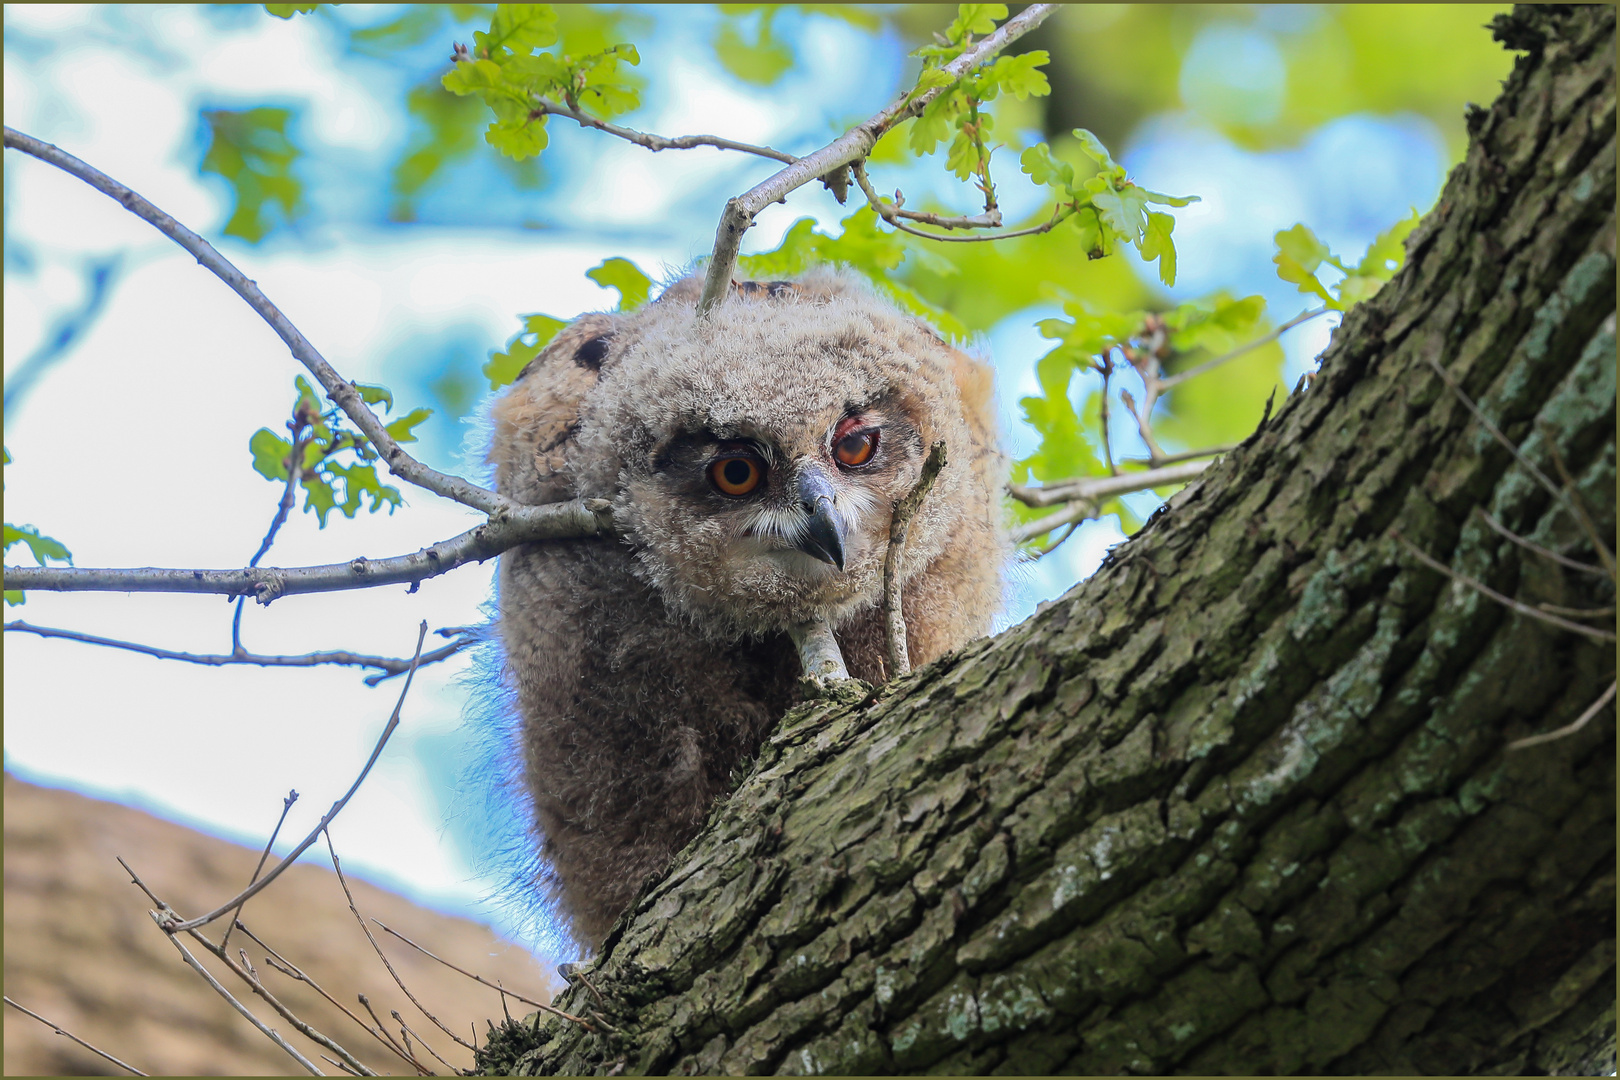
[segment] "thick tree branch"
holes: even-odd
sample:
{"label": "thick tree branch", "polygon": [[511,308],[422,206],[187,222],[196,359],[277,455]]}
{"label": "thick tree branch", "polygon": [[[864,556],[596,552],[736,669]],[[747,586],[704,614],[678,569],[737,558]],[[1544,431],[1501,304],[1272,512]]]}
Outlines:
{"label": "thick tree branch", "polygon": [[953,81],[911,97],[903,97],[827,145],[798,160],[740,196],[729,200],[721,218],[697,313],[702,316],[712,309],[728,292],[743,236],[761,210],[817,178],[833,175],[866,158],[879,138],[898,123],[920,114],[929,103],[961,77],[1040,24],[1057,8],[1054,4],[1034,4],[1005,23],[943,68]]}

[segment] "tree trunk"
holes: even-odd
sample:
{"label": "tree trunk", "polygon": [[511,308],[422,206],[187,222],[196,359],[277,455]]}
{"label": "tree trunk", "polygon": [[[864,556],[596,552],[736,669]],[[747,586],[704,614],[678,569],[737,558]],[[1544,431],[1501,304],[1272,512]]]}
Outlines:
{"label": "tree trunk", "polygon": [[1358,1073],[1605,1072],[1614,1068],[1615,750],[1612,706],[1572,736],[1511,752],[1506,742],[1569,723],[1600,697],[1614,676],[1614,647],[1520,614],[1420,563],[1392,532],[1469,578],[1526,603],[1585,608],[1614,604],[1612,579],[1567,568],[1492,531],[1475,510],[1551,550],[1595,562],[1581,525],[1479,422],[1429,363],[1437,361],[1539,470],[1557,480],[1553,442],[1600,534],[1613,544],[1615,482],[1615,8],[1530,7],[1498,20],[1497,36],[1524,55],[1492,110],[1472,113],[1469,154],[1409,243],[1408,265],[1338,329],[1315,382],[1152,520],[1093,577],[1019,627],[957,653],[858,702],[817,701],[792,711],[666,878],[648,887],[558,1005],[592,1019],[596,1031],[553,1018],[497,1032],[481,1059],[488,1070],[530,1073],[653,1072]]}

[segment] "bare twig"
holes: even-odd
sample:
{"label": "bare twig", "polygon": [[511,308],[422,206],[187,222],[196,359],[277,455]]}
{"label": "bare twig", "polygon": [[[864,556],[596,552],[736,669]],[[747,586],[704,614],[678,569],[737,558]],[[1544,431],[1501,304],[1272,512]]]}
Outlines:
{"label": "bare twig", "polygon": [[1564,738],[1579,731],[1611,701],[1615,698],[1617,685],[1612,681],[1607,690],[1572,723],[1550,732],[1517,740],[1508,744],[1506,749],[1512,751]]}
{"label": "bare twig", "polygon": [[3,146],[20,150],[79,178],[115,200],[177,243],[229,286],[263,318],[318,381],[329,399],[341,408],[370,441],[391,473],[404,481],[490,515],[503,512],[517,520],[526,520],[541,508],[525,506],[460,478],[436,471],[407,454],[363,400],[355,386],[340,376],[293,324],[248,277],[202,238],[129,188],[59,148],[5,126]]}
{"label": "bare twig", "polygon": [[[391,1010],[390,1014],[400,1025],[403,1031],[409,1036],[414,1036],[417,1042],[438,1060],[455,1074],[460,1071],[440,1055],[417,1033],[404,1021],[398,1010]],[[471,1050],[472,1045],[462,1040],[456,1040]]]}
{"label": "bare twig", "polygon": [[[325,1074],[282,1036],[260,1020],[225,988],[185,947],[174,933],[170,932],[167,937],[180,953],[184,961],[206,981],[211,987],[256,1028],[294,1059],[312,1075],[321,1076]],[[173,913],[153,911],[151,915],[161,928],[168,930],[165,919]]]}
{"label": "bare twig", "polygon": [[[168,923],[165,927],[171,934],[200,927],[230,912],[267,886],[311,846],[354,795],[366,778],[399,723],[401,710],[412,683],[416,667],[413,661],[400,696],[390,717],[370,756],[353,784],[322,818],[311,833],[298,845],[269,873],[241,893],[210,913],[193,919]],[[428,624],[423,621],[420,625],[416,654],[419,659]]]}
{"label": "bare twig", "polygon": [[[473,1046],[444,1024],[421,1004],[396,971],[371,932],[363,916],[359,913],[343,872],[329,830],[323,830],[333,866],[348,903],[349,909],[356,919],[367,939],[395,982],[419,1011],[455,1041],[470,1051]],[[398,1019],[397,1011],[394,1016]]]}
{"label": "bare twig", "polygon": [[1202,449],[1160,456],[1156,462],[1150,459],[1121,458],[1120,465],[1138,465],[1152,467],[1160,467],[1201,458],[1219,456],[1230,452],[1239,446],[1235,443],[1215,446]]}
{"label": "bare twig", "polygon": [[1577,519],[1577,523],[1593,546],[1611,580],[1615,580],[1616,570],[1613,554],[1588,513],[1576,487],[1574,479],[1566,467],[1557,445],[1556,433],[1546,424],[1538,424],[1539,428],[1555,467],[1563,483],[1563,490],[1567,495],[1566,504]]}
{"label": "bare twig", "polygon": [[[295,502],[296,489],[302,475],[303,456],[308,437],[299,425],[302,414],[302,397],[299,409],[295,409],[295,417],[288,425],[293,428],[294,439],[288,459],[288,476],[273,519],[255,554],[248,563],[249,567],[257,567],[264,555],[268,553],[280,529],[285,523]],[[241,641],[241,626],[245,597],[239,597],[234,606],[232,625],[232,656],[239,656],[245,653]]]}
{"label": "bare twig", "polygon": [[793,155],[764,146],[758,146],[710,135],[692,135],[669,137],[643,132],[606,122],[565,104],[535,95],[531,98],[532,112],[536,115],[555,115],[573,120],[582,127],[594,129],[628,141],[654,152],[670,149],[687,149],[706,147],[737,151],[774,160],[790,165],[800,160]]}
{"label": "bare twig", "polygon": [[947,235],[925,231],[905,224],[902,218],[932,224],[949,229],[1000,229],[1002,221],[999,209],[972,216],[948,216],[905,210],[895,203],[883,201],[874,190],[866,173],[864,161],[857,161],[852,168],[855,178],[872,209],[888,223],[900,231],[928,239],[946,242],[983,242],[1046,233],[1074,212],[1055,206],[1051,218],[1045,223],[1012,231],[960,236]]}
{"label": "bare twig", "polygon": [[[270,667],[301,667],[327,665],[370,667],[380,669],[379,673],[365,677],[366,684],[374,686],[409,669],[412,659],[375,656],[339,651],[318,652],[294,655],[272,655],[243,652],[236,654],[196,654],[171,650],[84,633],[33,625],[21,619],[4,624],[3,630],[30,633],[47,638],[55,638],[115,648],[155,657],[210,666],[250,665]],[[418,668],[447,658],[474,643],[476,638],[468,636],[421,655]]]}
{"label": "bare twig", "polygon": [[1613,605],[1597,608],[1573,608],[1545,603],[1539,603],[1535,606],[1540,610],[1554,614],[1580,618],[1598,618],[1614,616],[1616,609]]}
{"label": "bare twig", "polygon": [[358,994],[357,998],[359,1002],[366,1010],[396,1053],[415,1068],[422,1075],[433,1075],[432,1070],[417,1060],[407,1045],[402,1046],[386,1029],[381,1023],[370,1003],[369,998],[364,994]]}
{"label": "bare twig", "polygon": [[1160,380],[1159,393],[1163,393],[1180,384],[1225,364],[1280,337],[1285,332],[1305,322],[1327,313],[1330,309],[1324,307],[1307,311],[1289,320],[1264,336],[1239,346],[1228,352],[1189,369]]}
{"label": "bare twig", "polygon": [[336,999],[317,982],[295,964],[285,958],[252,932],[245,924],[238,921],[234,925],[266,952],[265,962],[284,975],[307,984],[331,1004],[402,1060],[415,1067],[415,1062],[401,1054],[393,1042],[381,1031],[369,1025]]}
{"label": "bare twig", "polygon": [[528,507],[525,516],[497,516],[457,536],[410,554],[378,559],[355,558],[346,562],[295,568],[248,568],[224,570],[147,568],[4,567],[6,589],[190,593],[249,595],[265,605],[284,595],[344,590],[425,581],[469,562],[487,560],[516,545],[537,540],[611,534],[612,524],[606,500],[576,500]]}
{"label": "bare twig", "polygon": [[[216,945],[196,929],[187,929],[186,934],[224,963],[262,999],[306,1037],[338,1054],[364,1075],[377,1075],[344,1047],[300,1018],[265,987],[243,951],[241,965],[232,959],[225,944]],[[130,876],[132,882],[157,906],[157,910],[150,912],[154,920],[167,931],[166,922],[176,916],[169,904],[156,895],[121,856],[116,859]],[[232,922],[248,936],[271,952],[239,922]],[[320,991],[330,1001],[331,997]],[[305,978],[313,987],[313,981]],[[187,955],[182,946],[182,954]]]}
{"label": "bare twig", "polygon": [[[1009,534],[1014,545],[1022,545],[1065,525],[1077,526],[1082,522],[1095,518],[1099,512],[1099,503],[1086,499],[1077,499],[1072,501],[1062,510],[1015,527]],[[1058,545],[1054,544],[1040,555],[1043,555]]]}
{"label": "bare twig", "polygon": [[1043,507],[1076,500],[1098,502],[1111,497],[1157,487],[1188,482],[1196,478],[1213,463],[1206,461],[1188,461],[1183,463],[1140,472],[1126,473],[1117,476],[1075,479],[1040,487],[1009,485],[1007,491],[1017,500],[1033,507]]}
{"label": "bare twig", "polygon": [[1499,534],[1530,551],[1566,567],[1582,572],[1602,576],[1607,576],[1603,568],[1587,564],[1560,554],[1518,535],[1505,527],[1481,507],[1476,507],[1476,513],[1488,526]]}
{"label": "bare twig", "polygon": [[8,996],[2,998],[4,1003],[37,1020],[49,1027],[58,1035],[65,1037],[104,1059],[137,1076],[147,1076],[150,1075],[103,1051],[81,1038],[62,1028],[53,1022],[19,1004]]}
{"label": "bare twig", "polygon": [[436,955],[406,936],[388,926],[377,919],[373,918],[374,922],[385,931],[429,958],[485,986],[496,990],[503,995],[508,995],[546,1012],[585,1026],[589,1026],[582,1018],[575,1016],[546,1003],[530,998],[492,982]]}
{"label": "bare twig", "polygon": [[1055,4],[1034,4],[1003,24],[942,69],[952,81],[912,96],[903,96],[872,117],[811,154],[794,162],[742,195],[729,200],[722,215],[698,308],[700,317],[705,315],[729,292],[742,237],[760,211],[813,180],[836,173],[866,158],[879,138],[898,123],[919,114],[933,99],[977,66],[1040,24],[1057,8]]}
{"label": "bare twig", "polygon": [[1616,641],[1616,635],[1608,631],[1579,624],[1535,608],[1497,592],[1469,577],[1459,573],[1423,552],[1400,534],[1398,530],[1391,528],[1388,534],[1423,564],[1469,587],[1515,612],[1551,625],[1601,641]]}
{"label": "bare twig", "polygon": [[[1577,509],[1567,490],[1556,485],[1535,465],[1520,450],[1483,412],[1447,370],[1432,357],[1425,357],[1428,364],[1475,418],[1497,442],[1508,450],[1518,464],[1524,467],[1585,530],[1588,521],[1583,512]],[[1587,536],[1593,543],[1607,575],[1614,580],[1615,568],[1613,554],[1593,530]],[[1557,463],[1558,459],[1553,439],[1543,437]]]}
{"label": "bare twig", "polygon": [[911,520],[932,488],[947,459],[946,444],[942,441],[934,443],[923,464],[919,478],[912,490],[894,505],[883,569],[885,634],[891,677],[896,678],[909,674],[911,668],[906,626],[902,609],[902,589],[899,577],[899,566]]}
{"label": "bare twig", "polygon": [[[250,879],[249,886],[255,882],[262,871],[291,807],[299,797],[297,790],[289,790],[289,794],[284,799],[283,809]],[[226,927],[220,943],[221,951],[228,947],[230,935],[245,904],[245,900],[243,905],[238,905]]]}

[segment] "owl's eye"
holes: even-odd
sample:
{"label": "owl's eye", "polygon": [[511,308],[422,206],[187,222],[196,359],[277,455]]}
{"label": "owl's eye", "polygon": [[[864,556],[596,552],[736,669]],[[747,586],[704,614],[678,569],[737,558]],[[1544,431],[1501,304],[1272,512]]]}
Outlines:
{"label": "owl's eye", "polygon": [[879,442],[879,432],[876,428],[850,432],[838,440],[834,446],[834,456],[839,463],[847,467],[859,467],[865,465],[872,459]]}
{"label": "owl's eye", "polygon": [[714,487],[723,494],[736,497],[750,494],[758,488],[764,479],[764,467],[756,458],[745,456],[729,456],[717,459],[709,467],[709,478]]}

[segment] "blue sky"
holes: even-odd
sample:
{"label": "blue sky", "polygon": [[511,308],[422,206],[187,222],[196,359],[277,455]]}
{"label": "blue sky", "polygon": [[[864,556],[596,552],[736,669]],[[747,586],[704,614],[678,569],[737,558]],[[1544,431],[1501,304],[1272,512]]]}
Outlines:
{"label": "blue sky", "polygon": [[[348,378],[389,383],[403,403],[452,354],[477,367],[534,310],[566,317],[616,301],[583,274],[607,256],[626,256],[659,277],[706,253],[723,200],[769,174],[765,163],[707,151],[656,154],[553,122],[542,187],[514,191],[484,153],[423,202],[420,226],[387,222],[386,167],[408,135],[397,105],[404,88],[441,64],[456,30],[395,65],[345,54],[336,28],[319,18],[282,22],[253,9],[6,6],[4,122],[67,149],[128,184],[213,241],[246,271]],[[119,259],[101,316],[7,413],[7,520],[34,523],[72,547],[78,565],[240,566],[258,545],[280,492],[248,469],[247,436],[285,415],[297,362],[235,296],[156,232],[77,180],[14,152],[6,154],[5,368],[8,380],[85,296],[92,264]],[[368,690],[353,670],[206,669],[11,633],[5,638],[5,765],[27,778],[125,801],[248,844],[261,844],[289,787],[303,794],[283,835],[301,836],[351,781],[393,705],[398,684]],[[1271,233],[1304,220],[1336,249],[1354,254],[1412,206],[1426,211],[1444,179],[1445,151],[1430,123],[1411,115],[1341,117],[1293,146],[1261,154],[1234,147],[1194,108],[1150,118],[1115,154],[1149,187],[1204,196],[1178,215],[1179,300],[1217,289],[1265,293],[1278,320],[1302,310],[1303,299],[1273,276]],[[389,751],[332,832],[354,871],[424,902],[520,930],[507,912],[484,901],[501,883],[468,855],[491,826],[462,772],[478,756],[463,717],[477,689],[462,658],[422,672]],[[832,20],[785,15],[801,66],[776,88],[749,87],[720,72],[707,48],[716,16],[706,8],[648,8],[640,44],[651,104],[631,122],[668,135],[704,130],[802,153],[833,136],[835,124],[875,112],[901,84],[904,46],[891,34],[867,35]],[[255,248],[218,236],[230,205],[222,184],[199,175],[198,109],[281,103],[300,110],[313,212],[306,223]],[[491,566],[462,568],[407,596],[402,588],[293,599],[245,615],[246,644],[263,653],[332,648],[408,654],[420,618],[437,627],[473,623],[490,592]],[[192,651],[228,651],[230,606],[218,598],[37,593],[7,616]],[[313,517],[295,513],[270,558],[286,566],[408,551],[468,528],[476,519],[461,507],[407,489],[407,511],[316,527]],[[1182,84],[1188,94],[1226,78],[1234,108],[1266,109],[1267,19],[1211,25],[1189,51]],[[1052,345],[1033,328],[1052,308],[1036,306],[994,328],[975,345],[995,363],[1009,450],[1026,454],[1033,434],[1017,422],[1016,399],[1033,390],[1033,362]],[[1051,559],[1014,570],[1010,623],[1092,571],[1121,533],[1113,518],[1090,524]],[[814,216],[831,230],[845,211],[817,186],[764,213],[749,243],[770,248],[797,217]],[[476,422],[437,425],[423,447],[432,464],[476,471],[481,430]],[[1308,369],[1332,328],[1318,319],[1285,338],[1291,377]],[[934,166],[901,176],[909,197],[956,196]],[[338,18],[373,21],[371,10],[340,8]],[[1006,183],[1005,206],[1030,197]],[[528,216],[544,228],[503,227]]]}

